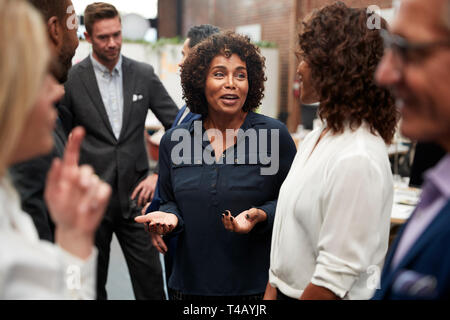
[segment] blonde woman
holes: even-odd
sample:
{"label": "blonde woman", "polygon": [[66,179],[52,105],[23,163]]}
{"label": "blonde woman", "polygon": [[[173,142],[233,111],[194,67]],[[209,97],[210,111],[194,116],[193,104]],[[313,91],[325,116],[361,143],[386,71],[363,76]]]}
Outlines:
{"label": "blonde woman", "polygon": [[35,227],[28,215],[21,211],[19,198],[10,181],[7,172],[9,166],[49,152],[53,144],[52,131],[56,117],[56,112],[52,105],[62,97],[63,90],[49,73],[49,53],[47,47],[47,39],[42,18],[27,2],[20,0],[0,0],[0,205],[0,299],[38,299],[95,298],[95,269],[97,254],[93,244],[95,231],[102,217],[110,195],[110,187],[99,179],[88,166],[78,167],[79,148],[85,132],[82,128],[75,128],[67,145],[63,160],[55,160],[49,173],[45,195],[51,214],[56,226],[55,234],[56,245],[39,240]]}

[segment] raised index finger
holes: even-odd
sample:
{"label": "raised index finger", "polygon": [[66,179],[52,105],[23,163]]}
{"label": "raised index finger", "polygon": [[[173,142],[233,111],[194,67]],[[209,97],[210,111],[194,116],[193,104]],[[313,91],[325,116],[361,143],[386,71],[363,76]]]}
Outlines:
{"label": "raised index finger", "polygon": [[85,130],[81,127],[77,127],[73,129],[66,145],[63,160],[64,165],[74,166],[78,165],[79,158],[81,145],[83,139],[85,135]]}

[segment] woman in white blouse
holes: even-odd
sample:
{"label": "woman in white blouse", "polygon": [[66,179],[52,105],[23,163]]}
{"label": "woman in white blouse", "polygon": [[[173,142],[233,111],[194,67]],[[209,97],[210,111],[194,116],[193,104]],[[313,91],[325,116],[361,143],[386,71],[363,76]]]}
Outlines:
{"label": "woman in white blouse", "polygon": [[63,89],[49,73],[49,56],[47,38],[42,18],[25,0],[0,0],[0,204],[0,299],[95,299],[96,264],[97,254],[93,244],[95,231],[103,215],[111,192],[110,187],[99,179],[88,166],[78,167],[79,148],[84,134],[83,128],[75,128],[67,145],[64,159],[54,161],[49,173],[45,195],[56,228],[55,233],[56,245],[40,240],[31,218],[21,210],[19,198],[11,183],[7,173],[8,166],[37,156],[49,153],[53,145],[52,132],[56,118],[56,111],[52,105],[62,97]]}
{"label": "woman in white blouse", "polygon": [[[383,54],[383,43],[378,30],[367,28],[368,16],[365,9],[353,9],[340,2],[317,11],[305,23],[299,39],[301,61],[297,71],[301,79],[301,98],[304,103],[320,102],[318,113],[324,124],[312,132],[302,141],[289,173],[281,188],[275,218],[272,240],[269,280],[264,299],[368,299],[373,295],[388,246],[390,219],[393,197],[393,183],[386,145],[393,139],[398,116],[392,99],[388,91],[378,88],[374,82],[374,71]],[[380,18],[382,28],[386,28],[386,22]]]}

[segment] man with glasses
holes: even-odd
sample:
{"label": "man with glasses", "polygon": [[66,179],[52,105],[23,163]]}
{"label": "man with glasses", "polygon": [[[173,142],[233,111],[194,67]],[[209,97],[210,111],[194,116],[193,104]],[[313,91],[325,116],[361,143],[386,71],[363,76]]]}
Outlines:
{"label": "man with glasses", "polygon": [[379,84],[391,88],[396,96],[398,106],[402,115],[401,132],[410,139],[426,142],[434,142],[442,146],[446,151],[444,158],[432,169],[426,173],[420,202],[409,220],[403,228],[387,257],[381,279],[381,288],[376,293],[374,299],[450,299],[450,135],[450,0],[404,0],[401,4],[397,17],[389,33],[383,32],[386,49],[385,54],[377,70],[376,77]]}

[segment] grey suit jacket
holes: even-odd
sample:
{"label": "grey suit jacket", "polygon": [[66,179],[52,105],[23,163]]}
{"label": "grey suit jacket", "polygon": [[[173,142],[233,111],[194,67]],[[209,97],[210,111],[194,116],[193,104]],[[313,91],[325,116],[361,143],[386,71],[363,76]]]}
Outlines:
{"label": "grey suit jacket", "polygon": [[[148,175],[148,160],[144,138],[145,119],[150,108],[166,129],[170,128],[176,116],[178,109],[155,73],[152,66],[124,57],[122,63],[124,104],[122,129],[118,141],[114,135],[98,86],[91,60],[88,57],[71,69],[65,87],[66,93],[62,103],[71,114],[72,124],[68,127],[83,126],[86,130],[86,136],[82,144],[80,163],[92,165],[99,176],[114,187],[118,186],[116,190],[120,200],[123,217],[130,218],[133,214],[130,205],[130,196],[137,184]],[[133,99],[133,96],[141,98],[140,100]]]}

